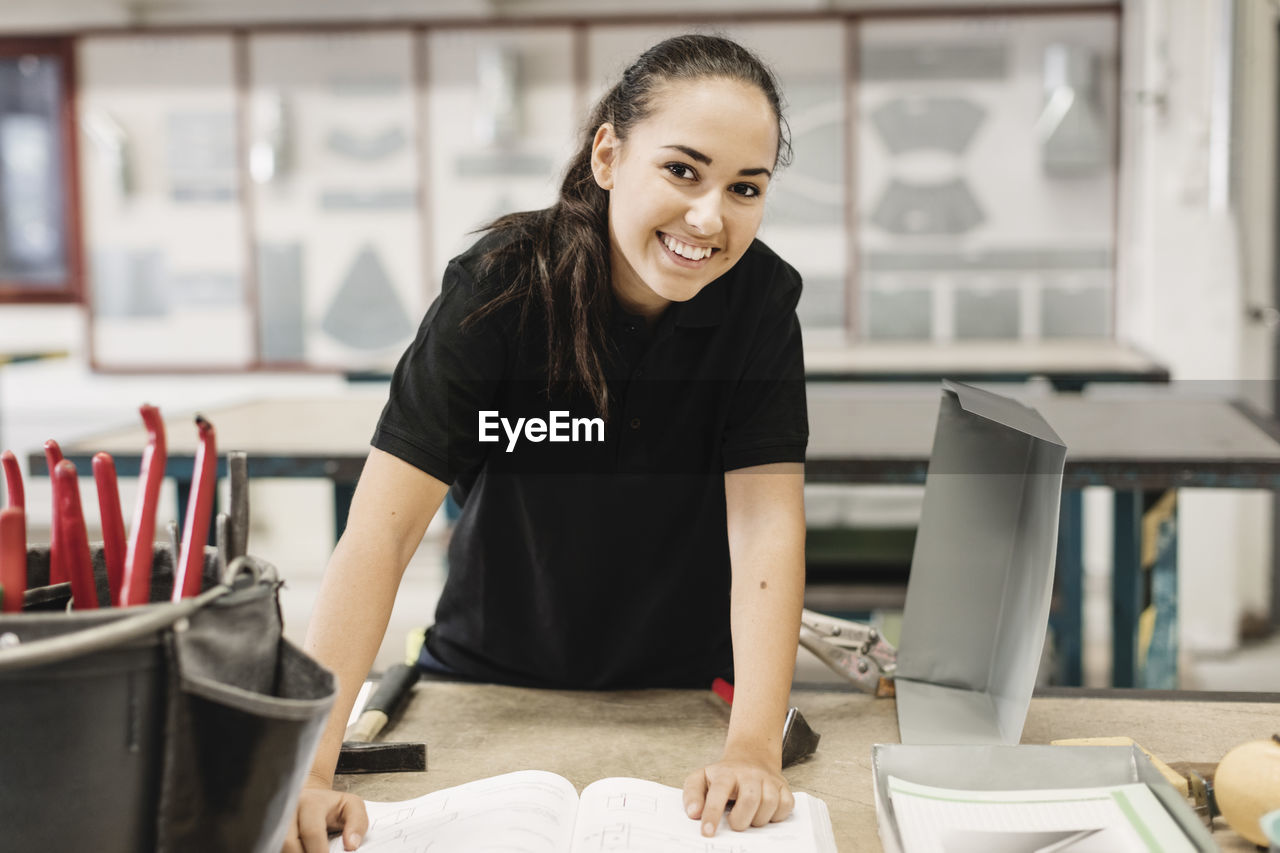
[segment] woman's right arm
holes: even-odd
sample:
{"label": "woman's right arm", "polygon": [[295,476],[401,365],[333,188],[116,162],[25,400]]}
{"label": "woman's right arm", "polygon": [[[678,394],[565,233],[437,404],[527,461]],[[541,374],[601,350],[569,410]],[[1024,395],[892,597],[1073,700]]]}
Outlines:
{"label": "woman's right arm", "polygon": [[342,831],[346,850],[355,849],[368,826],[363,802],[356,796],[332,791],[332,780],[350,711],[384,636],[403,572],[449,488],[446,484],[394,456],[376,448],[370,451],[354,495],[347,524],[328,564],[306,634],[304,650],[333,671],[337,680],[337,695],[308,778],[301,793],[292,831],[286,837],[283,853],[325,853],[328,849],[328,832]]}

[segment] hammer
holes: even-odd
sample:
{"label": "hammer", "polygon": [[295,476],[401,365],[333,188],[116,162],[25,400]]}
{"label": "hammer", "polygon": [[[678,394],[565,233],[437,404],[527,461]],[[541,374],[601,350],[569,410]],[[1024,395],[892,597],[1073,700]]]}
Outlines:
{"label": "hammer", "polygon": [[419,672],[415,666],[399,663],[389,668],[383,675],[376,690],[353,725],[348,729],[340,753],[336,769],[339,774],[396,772],[420,772],[427,770],[426,743],[372,742],[407,699],[419,677]]}

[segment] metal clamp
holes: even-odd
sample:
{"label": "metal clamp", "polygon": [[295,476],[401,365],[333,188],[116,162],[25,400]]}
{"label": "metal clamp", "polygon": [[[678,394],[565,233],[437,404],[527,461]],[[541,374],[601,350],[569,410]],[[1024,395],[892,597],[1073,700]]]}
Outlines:
{"label": "metal clamp", "polygon": [[837,618],[803,609],[799,639],[800,645],[815,655],[830,668],[864,692],[875,694],[879,692],[882,678],[892,678],[896,668],[896,648],[885,640],[878,630],[867,624]]}

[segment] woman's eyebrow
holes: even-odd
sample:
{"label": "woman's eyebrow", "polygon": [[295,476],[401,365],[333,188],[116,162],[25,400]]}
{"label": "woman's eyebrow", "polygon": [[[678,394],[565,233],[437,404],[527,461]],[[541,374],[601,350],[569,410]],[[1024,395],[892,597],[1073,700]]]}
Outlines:
{"label": "woman's eyebrow", "polygon": [[[665,145],[665,149],[677,150],[683,153],[692,159],[698,162],[708,166],[712,164],[712,158],[695,149],[684,145],[677,144]],[[771,171],[763,167],[756,167],[754,168],[746,168],[739,170],[738,176],[753,176],[762,174],[771,178]]]}

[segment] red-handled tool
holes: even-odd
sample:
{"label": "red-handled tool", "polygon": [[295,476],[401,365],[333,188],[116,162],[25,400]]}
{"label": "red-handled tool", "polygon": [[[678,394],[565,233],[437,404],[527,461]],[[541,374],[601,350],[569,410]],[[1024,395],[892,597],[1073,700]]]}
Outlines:
{"label": "red-handled tool", "polygon": [[25,512],[21,507],[11,506],[0,511],[0,611],[13,613],[21,611],[26,587],[26,547]]}
{"label": "red-handled tool", "polygon": [[51,527],[50,536],[49,567],[49,584],[65,583],[68,579],[68,574],[62,562],[62,550],[59,545],[57,533],[58,528],[57,521],[58,487],[53,477],[57,464],[64,458],[56,440],[50,439],[44,442],[44,451],[51,481],[54,508],[53,515],[55,522]]}
{"label": "red-handled tool", "polygon": [[164,425],[157,407],[143,404],[139,410],[149,435],[148,445],[144,450],[140,468],[141,487],[135,507],[134,519],[126,556],[123,586],[120,600],[123,605],[146,604],[150,597],[150,580],[154,546],[156,509],[167,457]]}
{"label": "red-handled tool", "polygon": [[58,463],[53,472],[56,500],[54,523],[62,552],[61,565],[70,577],[73,609],[96,609],[98,605],[87,534],[80,497],[76,469],[73,463],[64,459]]}
{"label": "red-handled tool", "polygon": [[194,471],[189,496],[181,546],[181,555],[177,569],[172,596],[173,601],[197,595],[200,591],[206,545],[217,479],[217,459],[215,430],[210,422],[198,414],[195,419],[199,434],[199,442],[193,463]]}
{"label": "red-handled tool", "polygon": [[24,491],[20,468],[17,458],[11,450],[5,450],[0,455],[0,465],[3,469],[7,487],[8,501],[9,508],[25,509],[25,502]]}
{"label": "red-handled tool", "polygon": [[43,446],[51,478],[56,465],[64,458],[57,441],[53,439],[49,439],[45,441]]}
{"label": "red-handled tool", "polygon": [[111,605],[120,605],[127,545],[118,488],[118,480],[113,458],[108,454],[100,451],[92,459],[93,473],[97,490],[103,535],[103,554],[108,581],[110,600]]}

